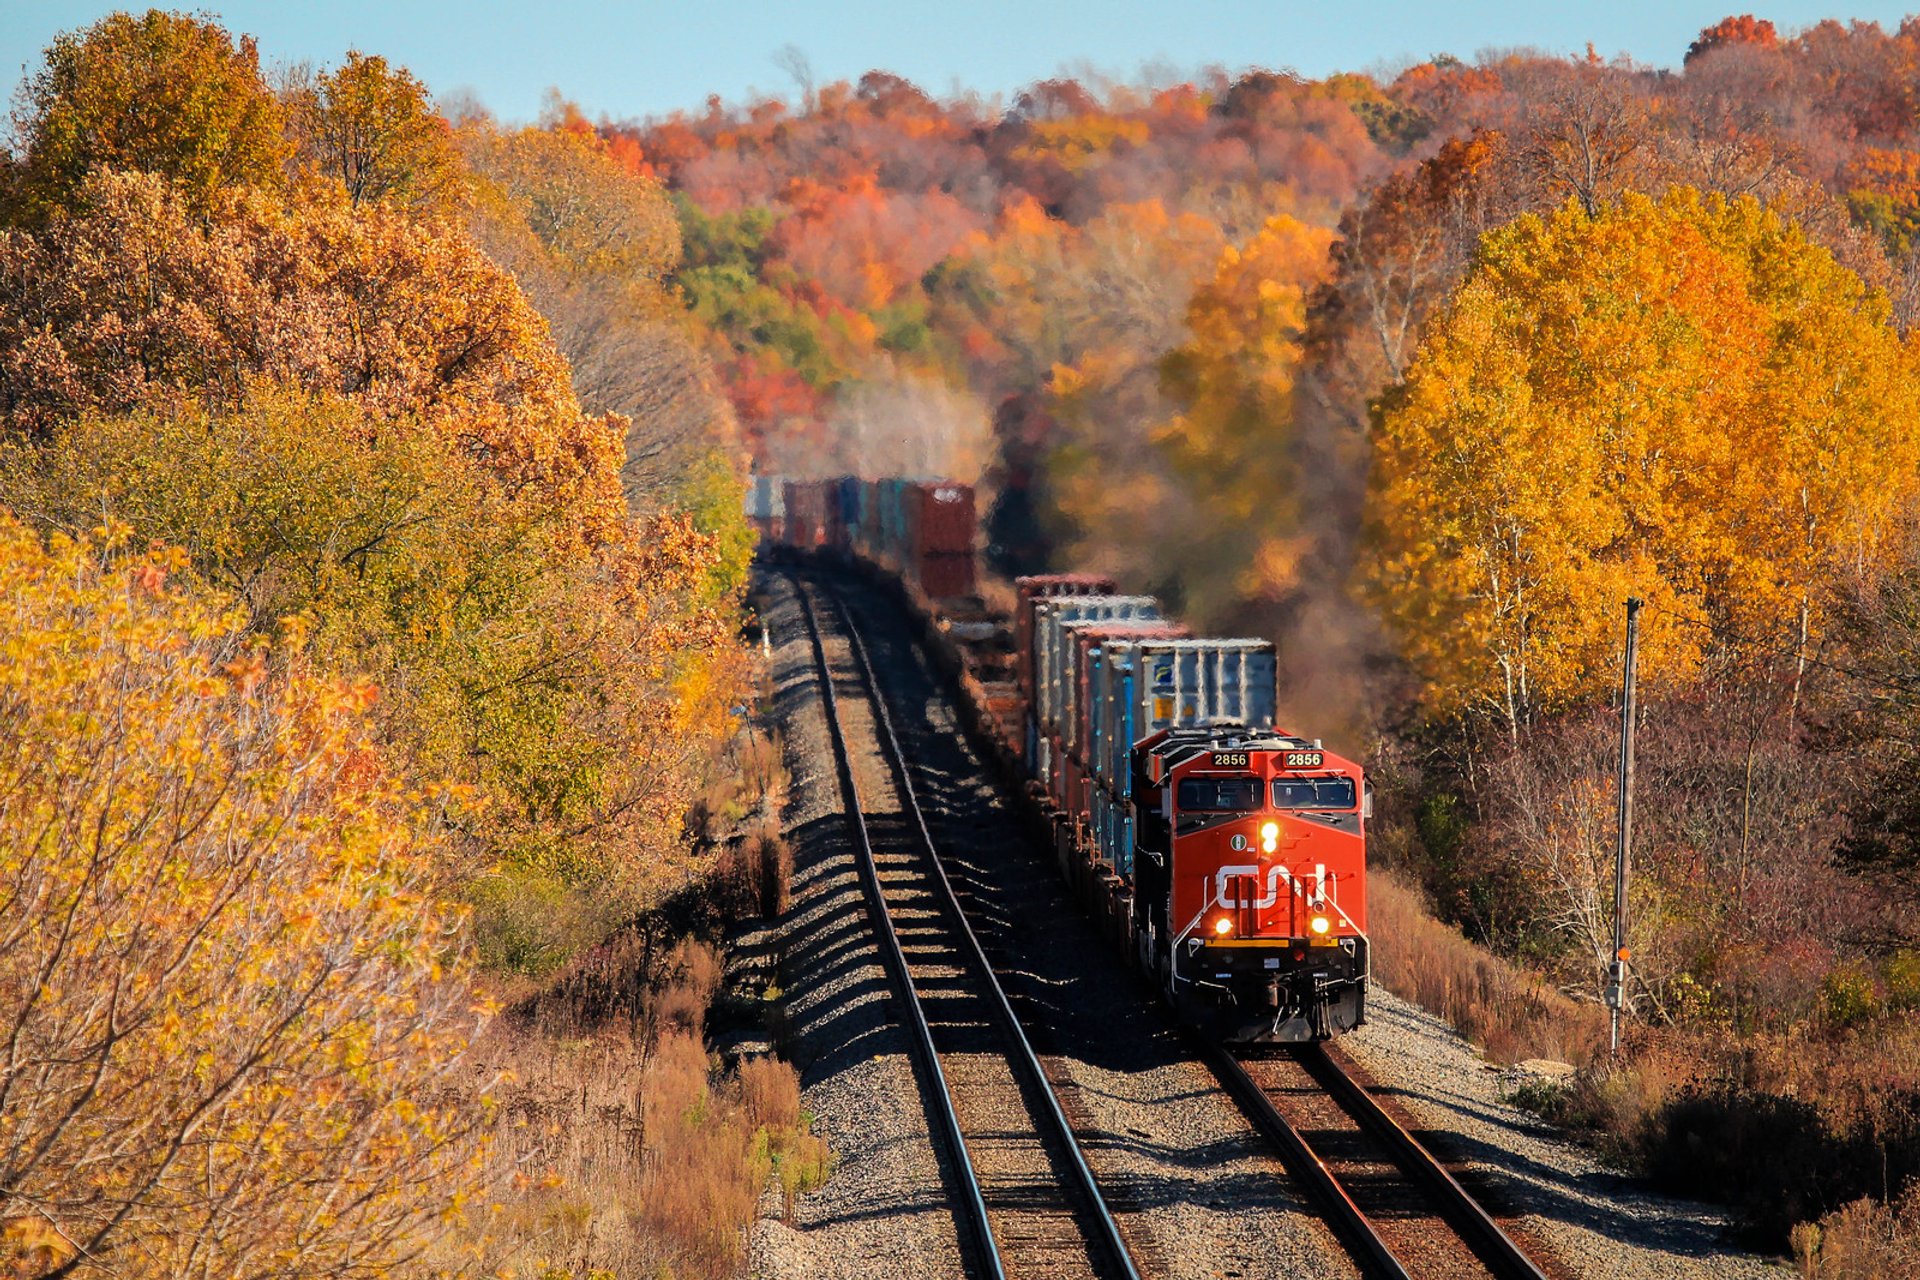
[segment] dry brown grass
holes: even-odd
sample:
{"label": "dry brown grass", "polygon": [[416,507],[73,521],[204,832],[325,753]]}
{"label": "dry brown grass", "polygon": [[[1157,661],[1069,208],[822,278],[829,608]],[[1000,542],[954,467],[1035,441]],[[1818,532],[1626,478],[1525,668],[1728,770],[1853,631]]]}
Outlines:
{"label": "dry brown grass", "polygon": [[832,1157],[801,1109],[798,1078],[791,1065],[770,1058],[750,1059],[733,1075],[721,1073],[701,1042],[706,1012],[724,976],[718,953],[695,940],[683,940],[623,984],[642,993],[636,1007],[608,1011],[579,995],[535,1004],[536,1016],[501,1020],[477,1048],[476,1081],[493,1081],[492,1195],[472,1211],[456,1251],[430,1261],[512,1280],[621,1280],[671,1276],[676,1280],[721,1280],[739,1270],[747,1230],[774,1173],[790,1211],[793,1197],[825,1180]]}
{"label": "dry brown grass", "polygon": [[1791,1232],[1794,1255],[1802,1276],[1809,1280],[1920,1280],[1920,1184],[1913,1185],[1895,1206],[1868,1199],[1856,1201],[1814,1223],[1801,1223]]}
{"label": "dry brown grass", "polygon": [[722,854],[715,873],[716,889],[723,908],[734,919],[756,915],[765,920],[774,920],[790,907],[793,866],[792,850],[777,824],[767,821],[729,844]]}
{"label": "dry brown grass", "polygon": [[1605,1010],[1569,998],[1537,976],[1469,941],[1458,930],[1437,920],[1428,910],[1420,891],[1390,872],[1374,870],[1369,879],[1368,909],[1369,931],[1374,939],[1373,972],[1389,989],[1448,1021],[1498,1061],[1512,1062],[1542,1057],[1585,1065],[1605,1043],[1607,1024]]}

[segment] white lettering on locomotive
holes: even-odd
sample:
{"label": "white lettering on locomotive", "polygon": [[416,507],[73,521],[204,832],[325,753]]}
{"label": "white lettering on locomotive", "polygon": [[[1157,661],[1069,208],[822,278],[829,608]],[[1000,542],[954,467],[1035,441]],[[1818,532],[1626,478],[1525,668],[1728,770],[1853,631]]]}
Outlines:
{"label": "white lettering on locomotive", "polygon": [[[1241,878],[1258,879],[1261,869],[1254,865],[1228,865],[1220,867],[1215,876],[1215,897],[1219,905],[1228,908],[1242,908],[1269,909],[1278,902],[1281,883],[1293,883],[1293,877],[1287,868],[1277,865],[1266,868],[1264,893],[1255,901],[1250,903],[1239,897],[1233,886]],[[1328,875],[1324,864],[1315,864],[1310,901],[1325,901]]]}

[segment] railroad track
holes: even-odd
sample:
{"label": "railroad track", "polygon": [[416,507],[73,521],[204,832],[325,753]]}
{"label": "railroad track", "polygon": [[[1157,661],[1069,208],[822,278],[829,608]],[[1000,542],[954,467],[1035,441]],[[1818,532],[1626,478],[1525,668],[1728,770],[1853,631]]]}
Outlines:
{"label": "railroad track", "polygon": [[1243,1059],[1216,1045],[1198,1044],[1201,1056],[1248,1116],[1314,1196],[1366,1275],[1383,1279],[1547,1280],[1546,1276],[1444,1167],[1352,1077],[1338,1048],[1308,1046],[1267,1057]]}
{"label": "railroad track", "polygon": [[958,1188],[954,1198],[980,1274],[989,1277],[1088,1276],[1106,1280],[1141,1280],[1138,1270],[1046,1074],[962,909],[918,802],[907,762],[863,641],[840,602],[827,593],[891,781],[897,813],[864,806],[843,723],[843,711],[811,587],[793,574],[793,584],[813,650],[840,788],[883,961],[901,1001],[911,1045]]}
{"label": "railroad track", "polygon": [[[1338,1047],[1309,1047],[1260,1058],[1243,1059],[1188,1032],[1190,1047],[1303,1185],[1365,1276],[1382,1280],[1485,1280],[1549,1280],[1477,1202],[1349,1073]],[[939,946],[922,974],[936,980],[953,971],[956,956],[968,953],[975,968],[991,977],[992,969],[953,892],[917,802],[898,737],[866,648],[845,607],[835,595],[833,602],[897,792],[911,843],[936,873],[940,911],[964,932],[964,942]],[[1057,1133],[1072,1134],[996,980],[997,1020],[1016,1034],[1029,1062],[1022,1073],[1043,1086]],[[795,581],[822,673],[828,672],[807,589]],[[916,909],[876,882],[869,895],[893,903],[893,919]],[[829,686],[828,702],[837,758],[845,759],[836,703]],[[1100,1195],[1075,1144],[1070,1149],[1092,1195]],[[1125,1257],[1125,1248],[1102,1201],[1116,1257]],[[848,813],[858,815],[858,800],[849,792]],[[851,788],[851,776],[843,771],[842,788]],[[1009,1274],[1025,1274],[1009,1262]],[[1045,1238],[1058,1242],[1057,1229]]]}

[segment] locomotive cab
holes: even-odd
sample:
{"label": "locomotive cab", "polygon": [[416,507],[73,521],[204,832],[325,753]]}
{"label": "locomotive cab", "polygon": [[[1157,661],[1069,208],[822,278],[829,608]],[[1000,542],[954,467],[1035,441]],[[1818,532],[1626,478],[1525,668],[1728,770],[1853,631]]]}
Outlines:
{"label": "locomotive cab", "polygon": [[1171,1000],[1222,1040],[1239,1043],[1282,1043],[1325,1039],[1363,1024],[1368,963],[1364,827],[1369,806],[1361,767],[1309,741],[1271,732],[1213,728],[1165,731],[1135,746],[1136,848],[1135,930],[1141,957]]}

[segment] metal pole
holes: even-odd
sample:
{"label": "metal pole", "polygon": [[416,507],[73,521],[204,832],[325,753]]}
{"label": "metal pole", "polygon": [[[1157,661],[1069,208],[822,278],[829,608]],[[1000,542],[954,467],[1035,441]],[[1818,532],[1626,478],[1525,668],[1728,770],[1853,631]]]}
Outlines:
{"label": "metal pole", "polygon": [[1626,602],[1627,619],[1624,663],[1621,744],[1618,783],[1618,810],[1614,902],[1613,954],[1609,969],[1606,1002],[1610,1010],[1610,1052],[1618,1052],[1620,1013],[1625,1004],[1625,989],[1629,952],[1626,944],[1627,886],[1631,843],[1638,615],[1643,601],[1630,596]]}

